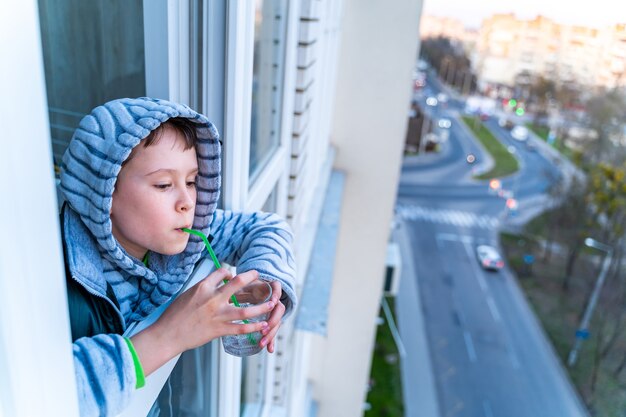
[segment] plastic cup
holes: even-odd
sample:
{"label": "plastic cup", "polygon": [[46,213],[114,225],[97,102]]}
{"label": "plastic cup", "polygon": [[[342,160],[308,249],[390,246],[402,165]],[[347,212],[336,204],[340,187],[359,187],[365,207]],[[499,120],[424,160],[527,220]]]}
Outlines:
{"label": "plastic cup", "polygon": [[[260,352],[264,349],[258,345],[263,336],[260,331],[247,334],[229,335],[220,337],[225,351],[229,354],[240,357],[250,356]],[[272,293],[272,288],[269,282],[258,280],[249,284],[234,294],[239,304],[240,309],[255,306],[266,303],[271,299]],[[247,319],[248,324],[262,321],[266,321],[269,317],[270,311],[259,316]],[[243,324],[244,321],[239,320],[232,323]]]}

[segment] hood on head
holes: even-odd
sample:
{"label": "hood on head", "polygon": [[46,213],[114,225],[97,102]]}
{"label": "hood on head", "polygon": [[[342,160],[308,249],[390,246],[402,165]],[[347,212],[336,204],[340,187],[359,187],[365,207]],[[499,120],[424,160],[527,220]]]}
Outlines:
{"label": "hood on head", "polygon": [[186,106],[159,99],[145,98],[125,98],[111,101],[95,109],[81,120],[63,157],[60,188],[70,207],[74,210],[113,263],[129,273],[144,277],[149,281],[156,284],[158,276],[166,275],[170,277],[188,275],[205,247],[200,239],[192,235],[183,253],[170,256],[151,254],[151,271],[138,260],[128,255],[113,236],[110,215],[113,193],[118,173],[134,147],[152,131],[170,118],[181,117],[189,119],[197,124],[198,141],[196,147],[199,169],[197,184],[197,200],[193,228],[207,234],[218,201],[221,181],[220,177],[221,167],[220,161],[221,147],[217,130],[207,118]]}

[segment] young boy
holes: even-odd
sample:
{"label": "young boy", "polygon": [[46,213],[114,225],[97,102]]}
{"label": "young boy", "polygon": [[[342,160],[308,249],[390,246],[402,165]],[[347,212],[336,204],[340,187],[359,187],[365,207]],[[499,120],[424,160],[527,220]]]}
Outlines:
{"label": "young boy", "polygon": [[[157,99],[140,98],[115,100],[98,107],[82,119],[63,158],[61,189],[66,202],[62,211],[62,230],[66,261],[68,296],[81,415],[116,415],[127,405],[133,391],[143,385],[143,378],[177,355],[224,335],[261,331],[264,337],[258,342],[270,352],[274,352],[274,338],[282,320],[292,312],[296,302],[294,286],[294,261],[291,248],[292,237],[287,224],[276,215],[264,213],[243,214],[216,209],[220,188],[220,145],[215,127],[203,116],[185,106]],[[224,269],[219,269],[174,299],[156,322],[129,339],[121,335],[130,324],[143,320],[158,307],[173,298],[185,283],[198,263],[207,253],[201,239],[183,232],[182,227],[198,230],[209,236],[219,261],[237,266],[238,275],[233,277]],[[240,309],[227,302],[232,294],[256,278],[271,282],[273,293],[271,301],[259,307]],[[231,321],[257,316],[269,311],[269,319],[263,323],[235,324]]]}

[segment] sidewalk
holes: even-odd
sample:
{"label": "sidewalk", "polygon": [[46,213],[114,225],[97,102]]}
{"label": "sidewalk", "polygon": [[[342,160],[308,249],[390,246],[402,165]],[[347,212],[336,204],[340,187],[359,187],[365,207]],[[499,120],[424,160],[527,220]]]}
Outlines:
{"label": "sidewalk", "polygon": [[403,343],[407,353],[401,364],[401,371],[405,412],[405,417],[441,417],[425,327],[416,275],[413,265],[410,242],[404,222],[400,219],[396,219],[399,226],[393,233],[394,238],[400,248],[402,263],[400,285],[396,302],[398,326]]}

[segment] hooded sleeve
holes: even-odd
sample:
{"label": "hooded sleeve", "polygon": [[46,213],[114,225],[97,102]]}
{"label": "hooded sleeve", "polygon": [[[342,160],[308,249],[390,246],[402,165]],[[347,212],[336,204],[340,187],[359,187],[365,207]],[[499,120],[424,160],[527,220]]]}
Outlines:
{"label": "hooded sleeve", "polygon": [[217,209],[214,215],[210,230],[213,237],[212,246],[219,260],[232,265],[236,265],[238,273],[253,270],[258,271],[260,278],[269,281],[280,281],[282,288],[281,302],[286,306],[285,318],[289,316],[297,304],[297,298],[295,290],[295,262],[292,249],[293,235],[288,224],[277,214],[260,212],[248,213],[227,211]]}
{"label": "hooded sleeve", "polygon": [[115,334],[103,334],[95,336],[77,339],[73,344],[73,355],[81,417],[117,415],[127,406],[136,385],[136,375],[132,355],[123,337]]}

